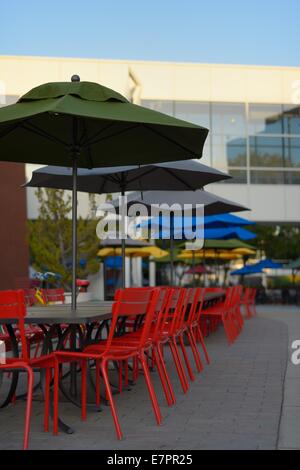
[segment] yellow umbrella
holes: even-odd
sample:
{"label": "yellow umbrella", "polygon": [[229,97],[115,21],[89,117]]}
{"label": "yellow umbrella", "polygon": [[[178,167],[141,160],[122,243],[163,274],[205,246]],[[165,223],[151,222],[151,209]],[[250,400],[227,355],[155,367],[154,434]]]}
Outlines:
{"label": "yellow umbrella", "polygon": [[256,253],[256,251],[252,249],[246,248],[237,248],[232,250],[233,253],[236,253],[243,256],[246,255],[255,255]]}
{"label": "yellow umbrella", "polygon": [[162,249],[156,246],[147,246],[149,247],[145,247],[137,248],[136,251],[137,254],[135,256],[151,257],[151,256],[155,258],[161,258],[166,256],[169,254],[168,251]]}
{"label": "yellow umbrella", "polygon": [[[168,252],[159,248],[155,246],[145,247],[126,247],[125,252],[125,256],[132,257],[141,257],[145,258],[153,256],[155,258],[160,258],[168,255]],[[108,248],[103,248],[98,251],[98,256],[104,258],[102,257],[115,256],[122,256],[122,249],[119,247],[106,247]]]}
{"label": "yellow umbrella", "polygon": [[193,257],[198,259],[201,258],[222,259],[226,259],[230,260],[233,259],[237,259],[241,256],[237,253],[233,253],[230,251],[221,251],[217,252],[213,250],[206,250],[196,251],[188,250],[184,250],[176,257],[179,259],[193,259]]}

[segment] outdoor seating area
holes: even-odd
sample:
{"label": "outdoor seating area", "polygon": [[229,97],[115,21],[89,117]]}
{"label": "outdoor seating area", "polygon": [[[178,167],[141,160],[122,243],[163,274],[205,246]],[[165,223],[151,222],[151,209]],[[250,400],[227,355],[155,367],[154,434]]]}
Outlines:
{"label": "outdoor seating area", "polygon": [[[130,71],[130,83],[122,93],[73,73],[69,81],[60,80],[39,84],[20,95],[14,103],[0,108],[0,160],[15,168],[21,165],[24,171],[14,187],[14,192],[22,195],[23,212],[12,211],[11,228],[1,227],[0,234],[8,236],[22,235],[20,252],[13,254],[0,273],[0,448],[37,449],[53,448],[64,449],[104,449],[106,445],[127,450],[135,445],[177,450],[192,443],[195,448],[276,448],[285,430],[285,386],[288,381],[288,345],[299,299],[298,286],[300,227],[277,223],[274,215],[264,224],[261,207],[252,212],[253,197],[247,180],[263,169],[254,150],[260,127],[251,121],[251,104],[247,97],[245,120],[239,102],[219,106],[210,101],[191,112],[188,101],[177,115],[177,102],[155,103],[139,96],[138,83]],[[260,109],[253,114],[267,126],[279,119],[280,113],[263,115]],[[277,323],[277,309],[283,305],[292,308],[284,321]],[[35,204],[35,216],[26,217],[27,198]],[[199,162],[209,149],[211,167]],[[226,150],[230,157],[225,165],[216,164]],[[242,191],[240,179],[247,182],[247,191]],[[232,191],[233,200],[226,197],[229,185]],[[17,243],[7,240],[9,251]],[[132,91],[132,81],[138,90]],[[249,169],[255,163],[259,169]]]}
{"label": "outdoor seating area", "polygon": [[[162,416],[151,376],[158,373],[166,402],[169,407],[177,403],[172,381],[177,380],[188,401],[188,391],[204,368],[209,366],[210,358],[204,339],[222,326],[230,346],[242,331],[245,318],[250,319],[256,314],[253,302],[255,291],[238,286],[225,289],[160,287],[152,288],[127,288],[116,292],[114,302],[92,303],[86,305],[86,323],[74,318],[70,324],[65,317],[60,323],[57,318],[67,316],[62,296],[58,305],[57,293],[48,292],[49,298],[54,304],[42,307],[32,306],[28,301],[28,291],[0,291],[0,303],[1,341],[5,342],[6,350],[11,352],[0,368],[5,373],[3,379],[9,384],[7,397],[1,397],[1,407],[10,405],[18,399],[18,377],[24,370],[28,376],[24,438],[23,448],[28,449],[33,396],[37,381],[44,391],[44,431],[53,430],[54,435],[66,431],[67,426],[60,415],[59,398],[61,391],[81,408],[81,418],[84,422],[93,408],[95,413],[103,402],[109,405],[115,427],[117,439],[121,439],[124,432],[114,398],[115,393],[128,393],[128,387],[134,387],[138,380],[145,380],[156,423],[161,424]],[[177,372],[177,378],[169,375],[170,362],[165,360],[165,347],[170,350],[172,360]],[[87,388],[91,388],[94,396],[93,405],[87,402]],[[32,341],[35,336],[42,345],[38,352]],[[118,383],[113,383],[111,377],[112,370],[117,371]]]}

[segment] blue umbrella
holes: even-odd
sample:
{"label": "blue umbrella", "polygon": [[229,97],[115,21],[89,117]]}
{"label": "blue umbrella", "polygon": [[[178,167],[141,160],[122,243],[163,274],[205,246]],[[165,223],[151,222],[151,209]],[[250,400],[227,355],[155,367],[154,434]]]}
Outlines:
{"label": "blue umbrella", "polygon": [[[157,238],[161,238],[165,239],[171,237],[177,239],[191,239],[195,232],[195,228],[192,223],[192,218],[188,217],[183,219],[181,218],[174,218],[174,227],[167,221],[165,226],[163,220],[161,224],[157,225],[157,232],[154,232],[153,236]],[[204,225],[204,231],[203,235],[204,239],[231,239],[235,238],[246,241],[254,239],[257,235],[252,232],[243,228],[237,226],[235,227],[211,228]],[[156,227],[156,225],[152,225],[152,227]]]}
{"label": "blue umbrella", "polygon": [[232,275],[247,275],[261,273],[263,272],[263,269],[259,267],[256,267],[256,265],[247,265],[242,268],[231,272],[229,273]]}
{"label": "blue umbrella", "polygon": [[207,239],[228,239],[237,238],[245,241],[254,239],[257,235],[250,231],[240,227],[236,226],[237,227],[217,228],[208,228],[205,224],[204,234],[204,238]]}
{"label": "blue umbrella", "polygon": [[275,262],[269,259],[264,259],[257,263],[255,266],[261,267],[263,269],[278,269],[282,268],[283,264],[281,263]]}
{"label": "blue umbrella", "polygon": [[263,272],[264,269],[279,269],[282,267],[282,263],[275,262],[269,259],[264,259],[253,265],[247,265],[240,269],[231,272],[230,274],[233,275],[241,275],[254,274]]}
{"label": "blue umbrella", "polygon": [[246,219],[229,213],[224,213],[226,214],[207,215],[204,222],[206,227],[213,228],[223,228],[235,226],[240,226],[255,225],[255,222]]}
{"label": "blue umbrella", "polygon": [[[228,238],[238,238],[246,240],[249,240],[256,237],[256,235],[240,227],[247,225],[253,225],[256,223],[229,213],[223,213],[225,214],[209,215],[204,217],[204,225],[205,229],[208,234],[205,238],[214,238],[212,239],[224,238],[222,234],[218,236],[218,232],[216,232],[216,236],[208,236],[211,234],[206,230],[219,229],[240,229],[240,236],[236,233],[230,232],[231,236],[226,236],[230,233],[224,232],[224,236]],[[198,222],[195,216],[187,216],[183,218],[179,216],[174,216],[171,223],[174,228],[174,232],[181,230],[183,226],[186,228],[194,227]],[[140,224],[141,227],[169,228],[171,219],[167,216],[162,216],[160,217],[155,217]]]}

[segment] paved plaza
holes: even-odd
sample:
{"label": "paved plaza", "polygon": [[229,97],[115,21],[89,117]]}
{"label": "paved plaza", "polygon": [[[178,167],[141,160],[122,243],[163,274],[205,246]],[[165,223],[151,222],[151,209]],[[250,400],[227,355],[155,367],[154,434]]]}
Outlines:
{"label": "paved plaza", "polygon": [[[300,367],[290,363],[291,344],[294,339],[300,339],[300,309],[278,306],[258,307],[259,317],[245,322],[244,330],[233,345],[228,347],[222,327],[206,340],[212,362],[191,384],[189,394],[183,395],[170,357],[166,354],[177,400],[177,404],[169,409],[166,405],[156,372],[152,374],[162,411],[163,423],[160,427],[156,425],[142,376],[134,388],[115,397],[124,436],[122,441],[117,441],[109,408],[104,405],[101,412],[89,412],[87,423],[80,422],[80,410],[69,403],[61,402],[59,415],[76,430],[72,435],[61,433],[57,436],[42,432],[43,408],[41,401],[35,400],[33,406],[32,430],[30,444],[30,449],[157,449],[188,449],[300,449]],[[24,401],[0,411],[0,449],[16,449],[21,447],[23,429]]]}

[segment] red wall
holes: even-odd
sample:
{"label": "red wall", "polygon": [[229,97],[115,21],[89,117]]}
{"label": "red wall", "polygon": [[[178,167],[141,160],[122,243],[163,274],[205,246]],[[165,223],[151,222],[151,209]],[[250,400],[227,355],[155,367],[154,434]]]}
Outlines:
{"label": "red wall", "polygon": [[27,218],[26,197],[26,193],[25,189],[20,187],[25,181],[25,165],[21,164],[13,163],[0,162],[0,263],[0,290],[7,289],[13,289],[19,287],[25,287],[28,280],[29,252],[26,240],[26,224]]}

